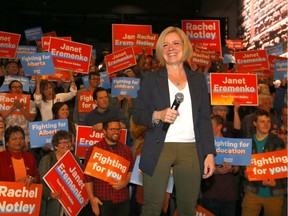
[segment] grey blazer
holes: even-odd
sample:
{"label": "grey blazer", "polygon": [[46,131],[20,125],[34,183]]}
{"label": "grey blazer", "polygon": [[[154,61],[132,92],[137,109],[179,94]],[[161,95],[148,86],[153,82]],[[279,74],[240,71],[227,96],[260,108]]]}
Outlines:
{"label": "grey blazer", "polygon": [[[144,172],[152,176],[165,140],[166,133],[162,128],[163,124],[162,120],[158,125],[152,123],[152,115],[154,111],[162,110],[170,106],[170,100],[168,84],[168,76],[166,66],[155,72],[148,72],[141,81],[141,85],[136,102],[132,117],[135,123],[148,126],[148,129],[145,135],[144,142],[141,153],[141,158],[139,167]],[[192,111],[194,127],[197,149],[201,170],[203,173],[204,161],[206,154],[216,154],[214,143],[214,138],[212,129],[210,105],[206,81],[204,75],[186,68],[185,69],[191,97],[193,111]]]}

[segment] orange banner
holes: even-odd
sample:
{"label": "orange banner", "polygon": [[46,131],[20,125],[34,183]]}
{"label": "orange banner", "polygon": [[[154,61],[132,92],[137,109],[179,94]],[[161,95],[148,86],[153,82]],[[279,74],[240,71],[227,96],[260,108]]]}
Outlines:
{"label": "orange banner", "polygon": [[18,216],[16,215],[23,216],[39,216],[40,212],[40,208],[42,196],[42,184],[33,184],[28,187],[26,187],[24,183],[16,182],[0,182],[0,215],[3,216]]}
{"label": "orange banner", "polygon": [[[141,25],[121,24],[112,24],[112,52],[115,52],[131,46],[135,46],[136,47],[135,48],[134,50],[135,54],[141,54],[143,49],[143,46],[136,46],[135,45],[136,38],[135,35],[139,33],[143,34],[141,35],[148,34],[152,34],[152,26],[150,25]],[[146,53],[147,55],[151,55],[153,54],[152,49],[153,48],[147,47],[146,48]]]}
{"label": "orange banner", "polygon": [[238,73],[234,74],[228,73],[210,73],[210,87],[211,105],[232,105],[234,101],[240,103],[240,105],[251,106],[258,106],[258,97],[257,76],[254,74],[242,74]]}
{"label": "orange banner", "polygon": [[274,179],[287,178],[287,161],[288,157],[287,155],[287,151],[286,149],[284,150],[280,150],[266,153],[252,154],[251,166],[247,166],[246,168],[249,181],[257,181],[261,180]]}
{"label": "orange banner", "polygon": [[115,180],[119,181],[120,180],[125,180],[127,174],[129,169],[130,163],[128,160],[118,155],[102,149],[100,148],[94,147],[94,148],[88,162],[86,167],[84,173],[100,179],[107,182],[114,182]]}
{"label": "orange banner", "polygon": [[263,70],[265,69],[269,69],[268,60],[266,52],[266,50],[250,50],[252,51],[248,51],[236,52],[234,53],[236,66],[238,72],[255,71]]}
{"label": "orange banner", "polygon": [[[53,37],[51,36],[44,36],[41,38],[42,44],[42,51],[48,51],[50,43],[50,37]],[[72,40],[71,37],[57,37],[64,40],[72,41],[70,40]]]}
{"label": "orange banner", "polygon": [[[85,158],[86,153],[89,147],[96,144],[98,142],[102,140],[104,136],[104,134],[102,130],[98,132],[97,131],[93,131],[91,126],[84,126],[78,125],[77,128],[76,145],[75,154],[80,158]],[[127,134],[127,129],[122,129],[120,133],[119,143],[126,144]]]}
{"label": "orange banner", "polygon": [[105,60],[107,71],[110,74],[130,67],[136,65],[136,61],[133,47],[128,47],[126,48],[121,50],[105,56]]}
{"label": "orange banner", "polygon": [[[29,110],[30,108],[30,95],[26,94],[20,94],[4,93],[0,93],[0,110],[8,110],[13,105],[15,100],[18,99],[24,105],[25,109]],[[10,114],[21,115],[21,113],[19,109],[16,109]]]}
{"label": "orange banner", "polygon": [[97,106],[94,100],[93,99],[93,92],[87,91],[83,92],[78,92],[78,112],[83,112],[87,113],[91,111]]}
{"label": "orange banner", "polygon": [[220,27],[220,21],[218,20],[181,20],[182,28],[182,29],[187,35],[192,45],[198,44],[199,45],[208,49],[209,50],[215,50],[222,56],[221,42]]}
{"label": "orange banner", "polygon": [[241,40],[234,40],[226,39],[225,42],[226,40],[226,44],[229,49],[238,50],[244,49],[243,48],[243,41]]}
{"label": "orange banner", "polygon": [[3,58],[14,59],[16,55],[16,53],[20,39],[21,36],[22,35],[13,33],[0,31],[0,58]]}

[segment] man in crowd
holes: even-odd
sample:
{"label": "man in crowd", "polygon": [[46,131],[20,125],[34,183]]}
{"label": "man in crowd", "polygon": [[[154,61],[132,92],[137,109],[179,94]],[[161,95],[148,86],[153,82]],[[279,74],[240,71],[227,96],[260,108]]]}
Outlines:
{"label": "man in crowd", "polygon": [[119,138],[120,138],[121,124],[118,120],[110,120],[103,123],[103,131],[105,136],[102,141],[99,142],[89,148],[85,158],[85,167],[86,167],[92,152],[95,147],[102,149],[118,155],[124,158],[130,162],[130,163],[126,177],[124,180],[116,180],[111,183],[106,182],[88,175],[84,175],[84,179],[85,185],[92,208],[95,215],[110,216],[114,216],[116,211],[118,216],[128,216],[130,209],[129,191],[128,186],[134,165],[133,158],[131,151],[129,147],[123,144],[118,142]]}

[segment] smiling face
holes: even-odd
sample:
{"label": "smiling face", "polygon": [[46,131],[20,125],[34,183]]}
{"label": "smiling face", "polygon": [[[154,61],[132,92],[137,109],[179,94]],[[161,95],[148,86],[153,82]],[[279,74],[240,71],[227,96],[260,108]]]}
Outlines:
{"label": "smiling face", "polygon": [[67,119],[69,115],[69,109],[67,104],[64,104],[58,111],[58,118],[61,119]]}
{"label": "smiling face", "polygon": [[60,139],[57,146],[54,146],[55,149],[60,156],[64,155],[66,152],[70,150],[71,146],[71,139],[66,139],[67,138],[63,139]]}
{"label": "smiling face", "polygon": [[271,126],[271,121],[270,117],[265,115],[260,115],[262,116],[258,116],[258,117],[253,123],[256,128],[257,133],[264,135],[269,133]]}
{"label": "smiling face", "polygon": [[164,58],[166,63],[170,65],[175,65],[180,64],[183,53],[183,44],[180,37],[176,32],[172,32],[172,33],[167,34],[164,40],[163,45],[163,58]]}
{"label": "smiling face", "polygon": [[23,93],[23,87],[21,82],[17,81],[12,81],[12,83],[10,85],[10,93],[21,94]]}
{"label": "smiling face", "polygon": [[117,143],[120,137],[120,133],[121,129],[120,124],[119,122],[111,122],[108,124],[108,128],[103,130],[105,137],[105,139],[107,143],[108,144],[112,145]]}
{"label": "smiling face", "polygon": [[11,150],[9,151],[17,152],[21,152],[25,146],[25,139],[22,133],[20,132],[12,132],[7,143],[6,144],[7,149]]}

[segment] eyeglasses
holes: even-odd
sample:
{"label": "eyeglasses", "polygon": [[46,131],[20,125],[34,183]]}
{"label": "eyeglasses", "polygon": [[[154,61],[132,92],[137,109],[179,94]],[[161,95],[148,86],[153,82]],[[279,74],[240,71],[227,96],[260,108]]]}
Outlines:
{"label": "eyeglasses", "polygon": [[106,130],[111,130],[113,132],[120,132],[121,130],[121,128],[110,128]]}
{"label": "eyeglasses", "polygon": [[62,141],[57,143],[59,144],[57,145],[70,145],[71,143],[71,141]]}

